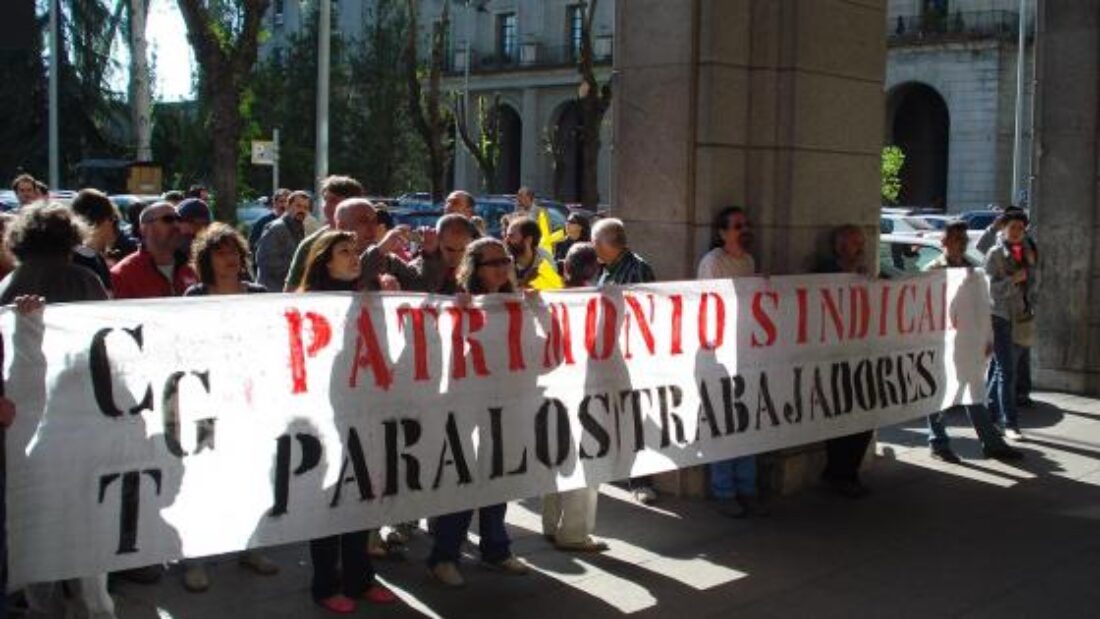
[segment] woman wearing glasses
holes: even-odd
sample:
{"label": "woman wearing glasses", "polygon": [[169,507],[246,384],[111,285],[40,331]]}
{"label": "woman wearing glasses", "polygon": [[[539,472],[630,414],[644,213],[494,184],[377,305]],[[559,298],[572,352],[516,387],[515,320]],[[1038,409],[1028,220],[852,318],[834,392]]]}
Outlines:
{"label": "woman wearing glasses", "polygon": [[[458,289],[467,295],[475,295],[516,292],[517,288],[512,258],[502,241],[493,238],[482,238],[468,245],[456,273]],[[442,584],[451,587],[461,587],[466,583],[458,568],[461,544],[465,541],[473,516],[473,509],[437,517],[434,524],[435,541],[428,562],[431,575]],[[478,509],[481,561],[485,567],[507,574],[520,575],[528,573],[528,567],[511,554],[510,541],[505,525],[506,503],[482,507]]]}

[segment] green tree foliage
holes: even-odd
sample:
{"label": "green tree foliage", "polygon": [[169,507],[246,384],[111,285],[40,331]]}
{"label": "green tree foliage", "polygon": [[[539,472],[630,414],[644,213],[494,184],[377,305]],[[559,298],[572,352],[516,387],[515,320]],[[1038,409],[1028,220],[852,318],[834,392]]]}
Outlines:
{"label": "green tree foliage", "polygon": [[244,94],[257,57],[262,19],[269,5],[269,0],[177,0],[199,68],[199,91],[206,113],[206,130],[211,137],[210,157],[212,186],[219,218],[235,224],[241,143],[247,121],[247,98]]}
{"label": "green tree foliage", "polygon": [[[335,173],[352,175],[364,183],[369,193],[388,196],[426,185],[424,148],[411,129],[401,56],[408,20],[398,0],[378,0],[364,19],[362,40],[346,39],[337,32],[332,33],[330,115],[330,168]],[[302,28],[288,38],[284,47],[272,49],[254,71],[244,100],[248,122],[241,150],[241,167],[249,170],[250,185],[263,194],[270,185],[270,169],[251,166],[248,140],[269,138],[273,128],[280,128],[280,181],[283,186],[308,189],[313,187],[315,136],[318,10],[315,5]]]}
{"label": "green tree foliage", "polygon": [[905,156],[901,148],[896,146],[887,146],[882,149],[881,164],[881,191],[883,204],[896,204],[900,194],[901,188],[900,172],[905,162]]}
{"label": "green tree foliage", "polygon": [[454,114],[458,122],[458,132],[464,146],[477,163],[482,175],[484,189],[491,194],[498,192],[498,166],[501,155],[501,126],[500,119],[501,101],[499,95],[495,95],[491,101],[487,97],[477,96],[477,135],[472,134],[466,120],[468,116],[463,97],[457,93],[454,97]]}
{"label": "green tree foliage", "polygon": [[[120,27],[122,12],[119,0],[73,0],[60,3],[59,24],[59,45],[61,52],[58,62],[59,133],[62,187],[77,184],[76,167],[82,159],[125,155],[126,109],[120,96],[108,87],[109,80],[119,68],[110,55],[111,45]],[[48,64],[49,34],[47,4],[43,4],[42,13],[19,27],[34,30],[30,47],[0,50],[0,79],[6,85],[0,96],[0,137],[5,145],[0,161],[0,176],[10,178],[19,171],[27,171],[40,178],[46,178],[48,153]]]}

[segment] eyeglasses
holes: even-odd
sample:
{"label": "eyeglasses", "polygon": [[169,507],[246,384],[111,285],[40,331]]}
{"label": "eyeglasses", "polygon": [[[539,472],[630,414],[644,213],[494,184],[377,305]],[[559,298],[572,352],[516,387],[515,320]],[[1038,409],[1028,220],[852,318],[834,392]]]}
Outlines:
{"label": "eyeglasses", "polygon": [[476,267],[497,267],[510,266],[512,263],[512,259],[508,257],[504,257],[490,260],[480,261],[476,263]]}
{"label": "eyeglasses", "polygon": [[177,215],[173,214],[169,214],[158,217],[155,217],[147,220],[146,219],[147,223],[158,222],[169,224],[174,224],[179,223],[182,219]]}
{"label": "eyeglasses", "polygon": [[746,223],[740,223],[736,224],[731,224],[727,229],[736,230],[741,230],[749,228],[749,225]]}

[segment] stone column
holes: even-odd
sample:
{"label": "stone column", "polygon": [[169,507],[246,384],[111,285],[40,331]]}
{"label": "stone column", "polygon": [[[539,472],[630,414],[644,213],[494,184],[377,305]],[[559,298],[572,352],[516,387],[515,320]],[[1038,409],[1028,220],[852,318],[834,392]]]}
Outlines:
{"label": "stone column", "polygon": [[1044,0],[1039,6],[1036,112],[1037,175],[1032,215],[1040,256],[1037,344],[1038,385],[1044,388],[1094,394],[1100,393],[1100,240],[1100,205],[1098,201],[1098,139],[1100,99],[1100,0]]}
{"label": "stone column", "polygon": [[[864,226],[871,240],[877,239],[880,186],[879,173],[884,111],[885,35],[885,0],[633,0],[618,4],[615,57],[619,78],[615,100],[616,162],[613,213],[626,221],[631,245],[653,263],[659,279],[691,278],[706,246],[712,215],[726,204],[745,205],[756,227],[758,267],[771,275],[807,272],[825,247],[830,229],[849,222]],[[779,458],[773,485],[790,490],[817,473],[806,455]],[[677,473],[672,486],[692,494],[703,488],[699,472]],[[868,260],[876,258],[875,243],[870,242]]]}

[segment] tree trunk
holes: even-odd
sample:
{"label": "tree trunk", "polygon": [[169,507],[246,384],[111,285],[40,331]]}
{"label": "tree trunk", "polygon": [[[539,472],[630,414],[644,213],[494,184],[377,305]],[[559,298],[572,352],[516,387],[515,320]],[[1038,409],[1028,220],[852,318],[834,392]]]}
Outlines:
{"label": "tree trunk", "polygon": [[583,166],[581,182],[582,190],[581,201],[584,208],[596,213],[600,199],[598,182],[599,176],[600,130],[603,114],[599,109],[599,102],[588,99],[582,101],[582,119],[581,137],[582,159]]}
{"label": "tree trunk", "polygon": [[239,115],[240,96],[235,88],[227,87],[208,90],[207,99],[210,109],[210,126],[211,134],[218,137],[212,141],[212,187],[216,202],[217,219],[233,225],[237,223],[237,185],[238,145],[241,135],[241,127]]}
{"label": "tree trunk", "polygon": [[151,101],[146,39],[147,0],[130,0],[130,49],[131,55],[130,78],[130,105],[135,147],[135,159],[139,161],[150,161],[152,157],[150,142],[151,138]]}

